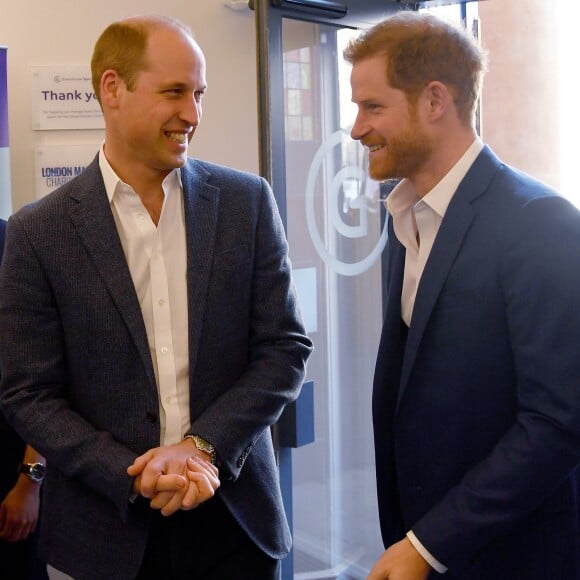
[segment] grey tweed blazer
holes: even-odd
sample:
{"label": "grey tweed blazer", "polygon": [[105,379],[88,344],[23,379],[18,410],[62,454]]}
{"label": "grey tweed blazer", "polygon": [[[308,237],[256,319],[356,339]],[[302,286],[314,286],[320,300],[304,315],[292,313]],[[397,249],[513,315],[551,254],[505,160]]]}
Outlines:
{"label": "grey tweed blazer", "polygon": [[[137,455],[159,445],[158,395],[143,319],[96,159],[82,174],[43,199],[18,211],[9,221],[0,278],[0,363],[2,371],[0,403],[17,432],[47,458],[40,545],[41,556],[55,567],[79,579],[126,579],[136,575],[146,543],[150,514],[129,502],[132,483],[125,470]],[[305,336],[294,291],[284,231],[270,187],[262,178],[201,161],[191,159],[182,170],[187,241],[187,278],[189,305],[191,431],[214,443],[221,461],[221,498],[255,543],[269,555],[279,559],[289,552],[291,539],[282,504],[270,430],[286,404],[298,396],[312,342]]]}

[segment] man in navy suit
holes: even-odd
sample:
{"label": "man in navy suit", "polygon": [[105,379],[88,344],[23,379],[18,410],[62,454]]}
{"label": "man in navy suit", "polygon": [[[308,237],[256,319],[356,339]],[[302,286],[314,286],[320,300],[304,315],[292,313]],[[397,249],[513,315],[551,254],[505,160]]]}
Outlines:
{"label": "man in navy suit", "polygon": [[105,140],[98,155],[80,176],[10,218],[0,279],[0,362],[2,370],[1,402],[9,422],[47,458],[40,551],[47,563],[78,580],[277,578],[280,560],[290,551],[291,538],[282,503],[270,427],[299,392],[312,343],[305,335],[292,282],[285,235],[270,187],[260,177],[188,158],[188,145],[201,119],[201,102],[206,90],[205,57],[186,26],[172,18],[135,17],[109,25],[97,41],[92,60],[93,85],[105,117]]}
{"label": "man in navy suit", "polygon": [[390,238],[386,258],[387,280],[386,313],[375,371],[373,409],[379,513],[385,549],[368,578],[413,580],[440,575],[468,580],[572,580],[578,578],[579,543],[574,483],[580,450],[580,213],[547,186],[502,163],[476,135],[473,118],[486,63],[485,55],[471,35],[429,14],[406,11],[385,20],[356,38],[344,52],[352,65],[352,94],[359,111],[351,135],[369,149],[369,172],[374,179],[403,178],[387,199]]}

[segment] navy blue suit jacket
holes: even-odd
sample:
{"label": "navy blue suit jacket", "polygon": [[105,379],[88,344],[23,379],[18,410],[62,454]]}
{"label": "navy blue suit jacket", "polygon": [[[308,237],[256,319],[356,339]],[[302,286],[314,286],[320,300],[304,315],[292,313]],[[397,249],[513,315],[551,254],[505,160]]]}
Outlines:
{"label": "navy blue suit jacket", "polygon": [[391,230],[388,248],[388,293],[385,321],[376,365],[373,406],[379,508],[384,545],[400,540],[410,528],[435,558],[448,567],[450,577],[473,579],[577,579],[579,547],[573,473],[580,460],[580,280],[580,212],[543,185],[505,165],[486,147],[479,155],[453,197],[440,228],[420,282],[408,333],[401,321],[400,304],[405,250]]}
{"label": "navy blue suit jacket", "polygon": [[[1,400],[8,418],[23,438],[46,456],[48,466],[44,491],[40,554],[52,565],[76,578],[127,579],[136,575],[147,541],[150,513],[129,502],[133,483],[125,471],[137,455],[159,445],[158,394],[143,318],[96,159],[80,176],[10,218],[0,279],[0,361],[2,368]],[[282,503],[270,430],[286,404],[298,396],[311,343],[304,333],[294,292],[284,230],[268,183],[259,177],[191,159],[182,170],[187,247],[187,273],[190,364],[190,430],[212,442],[220,455],[222,485],[217,493],[253,541],[270,556],[280,559],[290,551],[291,539]]]}

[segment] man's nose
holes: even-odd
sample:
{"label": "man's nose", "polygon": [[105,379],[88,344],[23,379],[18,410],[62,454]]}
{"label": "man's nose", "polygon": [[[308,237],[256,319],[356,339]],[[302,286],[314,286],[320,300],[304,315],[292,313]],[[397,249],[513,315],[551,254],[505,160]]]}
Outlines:
{"label": "man's nose", "polygon": [[359,112],[356,117],[350,133],[352,140],[359,140],[363,137],[366,131],[362,118]]}
{"label": "man's nose", "polygon": [[201,103],[194,98],[190,98],[192,99],[188,99],[182,110],[181,116],[190,126],[196,127],[200,122],[202,114],[201,107]]}

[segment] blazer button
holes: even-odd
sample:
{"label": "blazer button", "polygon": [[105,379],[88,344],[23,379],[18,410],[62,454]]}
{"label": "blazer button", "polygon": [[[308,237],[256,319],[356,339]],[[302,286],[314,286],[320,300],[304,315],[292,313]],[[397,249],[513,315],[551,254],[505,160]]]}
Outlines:
{"label": "blazer button", "polygon": [[147,412],[146,415],[146,420],[151,423],[156,423],[157,421],[157,414],[153,412]]}

